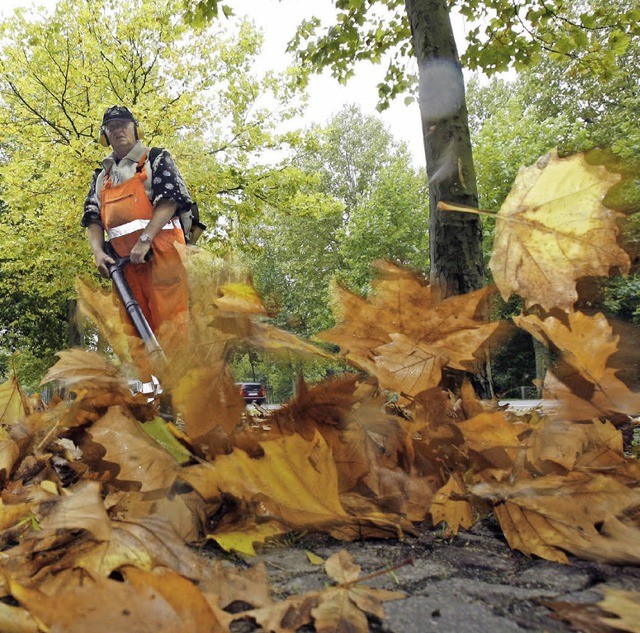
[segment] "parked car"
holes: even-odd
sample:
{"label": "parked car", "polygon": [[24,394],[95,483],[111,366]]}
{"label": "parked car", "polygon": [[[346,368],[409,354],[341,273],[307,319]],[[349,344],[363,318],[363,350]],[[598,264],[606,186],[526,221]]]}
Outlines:
{"label": "parked car", "polygon": [[264,404],[266,401],[266,391],[264,386],[260,383],[251,382],[249,383],[235,383],[239,388],[241,394],[247,404],[253,403],[258,404]]}

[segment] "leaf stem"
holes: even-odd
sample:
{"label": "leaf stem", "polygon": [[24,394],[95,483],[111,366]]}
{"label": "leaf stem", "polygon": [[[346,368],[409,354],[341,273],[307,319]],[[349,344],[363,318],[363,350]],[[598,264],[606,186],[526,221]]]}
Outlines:
{"label": "leaf stem", "polygon": [[347,588],[365,581],[370,580],[396,570],[403,567],[414,563],[414,559],[410,557],[390,567],[387,567],[364,576],[360,577],[355,580],[339,584],[340,587]]}
{"label": "leaf stem", "polygon": [[445,201],[439,201],[436,208],[437,210],[465,212],[474,214],[479,215],[483,215],[492,217],[496,217],[496,213],[491,211],[482,210],[467,206],[444,202]]}

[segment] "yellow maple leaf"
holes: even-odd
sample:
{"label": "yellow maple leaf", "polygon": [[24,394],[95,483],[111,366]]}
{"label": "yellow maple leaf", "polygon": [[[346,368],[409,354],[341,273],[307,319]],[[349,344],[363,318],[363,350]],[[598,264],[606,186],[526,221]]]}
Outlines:
{"label": "yellow maple leaf", "polygon": [[316,528],[351,520],[339,501],[337,474],[331,451],[317,431],[310,442],[297,435],[280,437],[260,443],[265,455],[256,460],[240,449],[235,449],[231,454],[218,456],[214,462],[185,467],[180,471],[180,477],[188,483],[206,500],[216,500],[223,492],[245,500],[262,499],[271,509],[273,518],[281,521],[292,528],[305,529],[313,524]]}
{"label": "yellow maple leaf", "polygon": [[0,385],[0,423],[7,425],[13,425],[23,420],[31,412],[28,400],[21,388],[16,377],[13,373],[8,380]]}
{"label": "yellow maple leaf", "polygon": [[547,310],[557,306],[568,311],[577,299],[575,280],[581,277],[608,275],[611,267],[618,267],[625,273],[629,267],[629,256],[616,244],[618,230],[615,222],[618,214],[604,206],[602,202],[607,191],[621,179],[621,175],[609,171],[603,166],[591,164],[583,153],[560,159],[555,151],[543,157],[532,166],[521,169],[497,216],[493,252],[489,264],[496,284],[505,299],[514,293],[523,298],[527,306],[538,304]]}
{"label": "yellow maple leaf", "polygon": [[234,524],[231,528],[218,530],[207,537],[215,542],[226,551],[251,556],[256,555],[255,544],[260,543],[264,543],[268,538],[284,534],[286,530],[282,525],[275,521],[257,522],[254,518],[250,517],[238,524]]}

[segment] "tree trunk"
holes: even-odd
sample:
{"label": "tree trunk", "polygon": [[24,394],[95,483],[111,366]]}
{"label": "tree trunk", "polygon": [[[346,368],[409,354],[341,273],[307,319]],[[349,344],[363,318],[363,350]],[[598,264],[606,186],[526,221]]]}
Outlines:
{"label": "tree trunk", "polygon": [[77,301],[74,299],[68,299],[67,302],[68,342],[69,348],[78,347],[82,345],[83,341],[82,333],[78,323],[77,310]]}
{"label": "tree trunk", "polygon": [[482,252],[482,231],[479,217],[471,214],[436,210],[440,200],[474,207],[478,205],[476,180],[472,157],[464,83],[446,0],[404,0],[411,27],[414,47],[419,69],[419,97],[430,197],[430,274],[434,293],[441,299],[475,290],[484,285],[484,268]]}
{"label": "tree trunk", "polygon": [[[478,208],[476,179],[469,131],[464,82],[446,0],[405,0],[419,72],[419,99],[430,196],[430,277],[433,297],[438,300],[476,290],[484,286],[484,268],[482,248],[482,230],[480,218],[473,214],[437,210],[438,201],[444,201]],[[492,389],[483,363],[477,363],[475,373],[471,378],[478,395],[483,398],[492,397]]]}
{"label": "tree trunk", "polygon": [[544,381],[547,371],[551,366],[551,353],[548,347],[539,341],[534,337],[532,337],[535,357],[535,362],[536,380],[535,382],[537,395],[538,399],[542,397],[543,387]]}

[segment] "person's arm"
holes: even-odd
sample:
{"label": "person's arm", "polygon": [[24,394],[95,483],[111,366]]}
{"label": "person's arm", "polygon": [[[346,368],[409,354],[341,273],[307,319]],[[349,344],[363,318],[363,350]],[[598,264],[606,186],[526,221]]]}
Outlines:
{"label": "person's arm", "polygon": [[93,252],[96,266],[101,276],[105,278],[109,278],[108,265],[115,263],[112,257],[105,253],[104,248],[104,229],[100,217],[100,199],[97,189],[98,176],[103,170],[97,168],[94,172],[89,192],[84,204],[84,213],[80,224],[87,229],[87,234],[88,240]]}
{"label": "person's arm", "polygon": [[130,252],[130,261],[135,264],[143,263],[147,254],[151,247],[151,243],[158,233],[162,230],[163,226],[171,220],[178,206],[177,202],[170,200],[160,200],[155,207],[153,216],[144,231],[151,239],[149,242],[142,242],[138,240]]}
{"label": "person's arm", "polygon": [[97,223],[90,223],[87,227],[88,240],[93,252],[96,266],[101,276],[105,278],[109,278],[108,265],[115,263],[114,259],[104,251],[104,231],[102,225]]}

